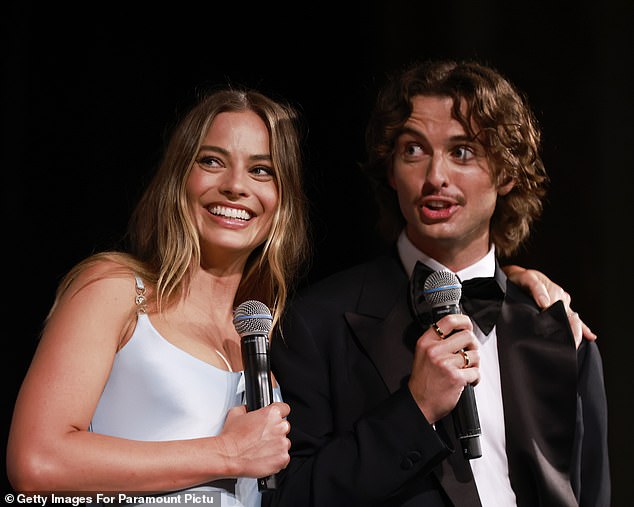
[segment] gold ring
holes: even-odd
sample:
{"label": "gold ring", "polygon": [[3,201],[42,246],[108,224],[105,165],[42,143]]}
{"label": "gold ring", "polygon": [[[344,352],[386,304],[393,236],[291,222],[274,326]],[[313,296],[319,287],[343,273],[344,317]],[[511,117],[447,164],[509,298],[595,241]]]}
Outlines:
{"label": "gold ring", "polygon": [[441,339],[444,339],[444,334],[442,330],[438,327],[436,323],[432,323],[432,326],[435,331]]}
{"label": "gold ring", "polygon": [[468,354],[466,350],[461,349],[460,352],[462,354],[464,362],[463,368],[465,368],[469,367],[470,363],[470,359]]}

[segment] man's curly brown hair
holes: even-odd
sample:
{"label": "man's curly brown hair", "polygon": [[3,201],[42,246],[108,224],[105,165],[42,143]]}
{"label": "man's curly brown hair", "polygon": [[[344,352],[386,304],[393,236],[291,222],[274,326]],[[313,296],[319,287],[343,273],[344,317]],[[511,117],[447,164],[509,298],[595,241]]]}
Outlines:
{"label": "man's curly brown hair", "polygon": [[366,131],[367,162],[363,168],[374,184],[381,209],[381,229],[387,240],[394,240],[404,225],[404,219],[400,211],[396,194],[388,182],[387,175],[392,163],[396,141],[412,111],[412,99],[418,95],[448,97],[453,100],[452,116],[461,123],[467,134],[480,142],[483,146],[490,164],[492,180],[498,187],[514,180],[513,190],[503,196],[499,196],[490,226],[491,239],[500,258],[514,254],[530,233],[531,224],[540,216],[548,179],[540,155],[541,136],[536,120],[525,99],[516,88],[495,69],[472,61],[427,61],[418,63],[391,77],[379,94]]}

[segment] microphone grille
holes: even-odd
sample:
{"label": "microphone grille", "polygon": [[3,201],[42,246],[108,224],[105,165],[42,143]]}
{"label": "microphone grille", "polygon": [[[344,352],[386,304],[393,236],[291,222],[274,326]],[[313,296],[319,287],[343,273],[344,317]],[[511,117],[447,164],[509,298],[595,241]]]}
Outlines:
{"label": "microphone grille", "polygon": [[452,271],[436,271],[430,274],[425,281],[423,289],[424,298],[432,307],[449,303],[452,304],[458,304],[461,297],[461,284],[458,278]]}
{"label": "microphone grille", "polygon": [[256,334],[263,334],[267,336],[272,326],[272,316],[269,307],[262,302],[255,300],[247,300],[239,305],[234,311],[234,316],[233,323],[240,337]]}

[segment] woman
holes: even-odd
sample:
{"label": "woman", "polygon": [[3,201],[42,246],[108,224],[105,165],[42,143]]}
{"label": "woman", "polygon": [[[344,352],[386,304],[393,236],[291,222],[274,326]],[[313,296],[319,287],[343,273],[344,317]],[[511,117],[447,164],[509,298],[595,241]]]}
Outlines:
{"label": "woman", "polygon": [[242,405],[240,340],[232,321],[234,307],[247,299],[257,299],[272,308],[275,323],[283,309],[290,283],[306,253],[306,233],[297,114],[292,107],[272,100],[255,91],[226,90],[216,91],[196,105],[175,130],[156,175],[138,204],[130,223],[131,254],[119,252],[99,253],[78,264],[62,281],[36,353],[17,400],[8,448],[8,475],[15,489],[27,491],[117,491],[153,493],[175,491],[228,478],[239,478],[237,482],[211,484],[206,488],[236,500],[236,505],[260,505],[255,478],[274,474],[288,463],[288,406],[281,402],[247,413]]}

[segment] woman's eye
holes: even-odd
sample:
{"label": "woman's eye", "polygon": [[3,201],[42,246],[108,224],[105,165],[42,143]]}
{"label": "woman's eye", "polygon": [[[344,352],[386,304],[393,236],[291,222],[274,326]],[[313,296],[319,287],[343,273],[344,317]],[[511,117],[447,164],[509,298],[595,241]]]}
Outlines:
{"label": "woman's eye", "polygon": [[273,177],[274,173],[273,169],[269,167],[265,166],[257,166],[252,168],[250,172],[254,175],[258,177]]}
{"label": "woman's eye", "polygon": [[201,165],[203,165],[209,167],[219,167],[221,166],[220,162],[217,158],[212,156],[206,155],[207,156],[202,156],[197,159],[197,162]]}

